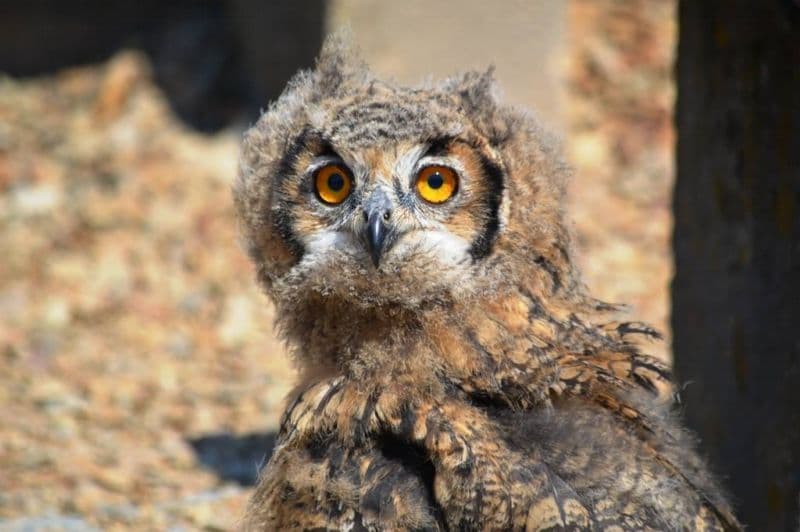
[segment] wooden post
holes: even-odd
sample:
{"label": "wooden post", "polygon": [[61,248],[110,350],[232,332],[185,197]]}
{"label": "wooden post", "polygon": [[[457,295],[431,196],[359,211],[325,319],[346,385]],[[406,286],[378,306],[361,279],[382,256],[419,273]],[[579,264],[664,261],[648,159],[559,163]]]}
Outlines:
{"label": "wooden post", "polygon": [[798,506],[800,495],[800,4],[792,0],[682,0],[679,7],[678,96],[676,115],[678,138],[677,177],[674,199],[675,224],[674,241],[676,272],[672,287],[675,370],[679,381],[687,384],[681,394],[688,423],[701,437],[702,447],[732,492],[739,517],[753,530],[796,530],[800,525]]}

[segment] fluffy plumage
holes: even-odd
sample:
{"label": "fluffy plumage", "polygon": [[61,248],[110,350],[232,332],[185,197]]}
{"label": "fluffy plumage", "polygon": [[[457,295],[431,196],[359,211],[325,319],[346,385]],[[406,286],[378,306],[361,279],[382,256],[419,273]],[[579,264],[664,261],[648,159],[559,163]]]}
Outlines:
{"label": "fluffy plumage", "polygon": [[[279,328],[293,351],[302,376],[283,417],[278,445],[262,476],[245,518],[248,530],[316,529],[384,530],[585,529],[738,529],[720,490],[669,411],[672,392],[667,367],[640,352],[639,342],[657,334],[642,324],[613,322],[608,314],[618,309],[590,298],[576,271],[562,205],[568,170],[551,138],[524,111],[499,104],[490,73],[473,73],[410,89],[376,79],[340,36],[327,41],[314,71],[300,72],[245,137],[234,195],[244,240],[265,291],[276,304]],[[445,204],[429,205],[414,194],[414,175],[424,164],[444,164],[460,174],[459,191]],[[347,166],[353,176],[354,190],[340,206],[325,205],[313,194],[313,171],[331,159]],[[364,239],[368,206],[379,199],[391,226],[386,252],[375,267]]]}

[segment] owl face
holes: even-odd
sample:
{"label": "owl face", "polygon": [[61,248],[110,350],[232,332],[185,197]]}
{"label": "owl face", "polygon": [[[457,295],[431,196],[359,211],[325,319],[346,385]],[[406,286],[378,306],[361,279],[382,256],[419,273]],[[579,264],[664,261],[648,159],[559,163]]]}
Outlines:
{"label": "owl face", "polygon": [[[499,106],[493,97],[491,74],[471,74],[412,89],[378,81],[341,43],[328,42],[314,71],[298,74],[281,97],[246,135],[234,194],[248,250],[258,268],[259,278],[276,301],[305,298],[310,291],[368,306],[385,304],[415,306],[427,301],[440,301],[493,288],[509,271],[514,247],[525,254],[526,243],[547,225],[532,224],[515,237],[509,219],[552,215],[552,188],[548,177],[516,185],[521,160],[530,167],[545,159],[534,144],[524,144],[530,129],[518,113]],[[525,207],[515,209],[517,197]]]}
{"label": "owl face", "polygon": [[[423,102],[394,93],[389,98],[360,98],[345,105],[334,106],[290,142],[289,155],[276,179],[272,208],[299,257],[292,274],[322,291],[349,294],[356,286],[359,298],[372,301],[408,301],[411,287],[418,297],[431,297],[459,286],[470,276],[476,263],[486,252],[500,226],[499,204],[503,189],[500,170],[488,145],[479,137],[465,135],[463,131],[436,132],[421,139],[417,133],[424,120],[436,121],[421,114]],[[394,121],[401,123],[417,122],[413,133],[386,126]]]}

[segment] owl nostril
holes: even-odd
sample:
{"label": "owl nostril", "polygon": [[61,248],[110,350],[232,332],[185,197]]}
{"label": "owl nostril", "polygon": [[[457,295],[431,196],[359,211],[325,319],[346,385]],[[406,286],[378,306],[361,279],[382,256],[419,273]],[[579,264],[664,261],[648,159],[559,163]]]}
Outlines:
{"label": "owl nostril", "polygon": [[[387,209],[383,212],[381,216],[384,221],[389,221],[391,217],[392,211]],[[370,215],[369,214],[365,209],[362,213],[364,221],[368,223]]]}

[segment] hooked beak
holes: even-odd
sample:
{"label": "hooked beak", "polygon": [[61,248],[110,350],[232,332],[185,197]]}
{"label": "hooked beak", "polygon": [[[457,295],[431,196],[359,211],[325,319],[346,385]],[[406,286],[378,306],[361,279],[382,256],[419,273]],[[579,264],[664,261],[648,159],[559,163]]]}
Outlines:
{"label": "hooked beak", "polygon": [[389,223],[391,216],[391,203],[386,193],[383,190],[379,189],[372,194],[364,204],[364,215],[365,223],[363,236],[374,266],[377,268],[385,251],[391,246],[393,228]]}
{"label": "hooked beak", "polygon": [[367,223],[365,229],[365,233],[367,245],[373,264],[377,269],[386,246],[386,238],[389,231],[384,221],[388,218],[388,210],[384,213],[378,212],[367,213]]}

